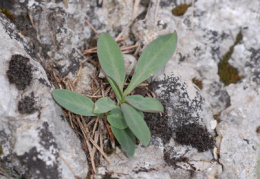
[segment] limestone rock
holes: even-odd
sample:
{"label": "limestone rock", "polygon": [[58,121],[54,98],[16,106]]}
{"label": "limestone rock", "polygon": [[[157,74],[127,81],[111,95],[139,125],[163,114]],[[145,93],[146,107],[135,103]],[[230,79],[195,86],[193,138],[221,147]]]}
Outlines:
{"label": "limestone rock", "polygon": [[52,88],[44,70],[32,55],[26,41],[21,34],[19,34],[14,25],[0,13],[0,33],[1,45],[0,52],[1,56],[0,75],[0,100],[0,144],[2,149],[1,160],[5,161],[5,164],[19,173],[20,177],[40,179],[43,178],[76,178],[76,175],[82,178],[86,177],[88,170],[88,165],[86,157],[81,147],[81,144],[78,138],[67,122],[60,107],[54,101],[51,94]]}

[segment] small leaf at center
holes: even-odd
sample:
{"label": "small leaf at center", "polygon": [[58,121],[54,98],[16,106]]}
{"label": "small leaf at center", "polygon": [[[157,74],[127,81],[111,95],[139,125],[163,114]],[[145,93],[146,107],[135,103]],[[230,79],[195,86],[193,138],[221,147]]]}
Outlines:
{"label": "small leaf at center", "polygon": [[131,106],[125,103],[124,102],[121,106],[124,117],[127,124],[130,129],[134,134],[142,143],[145,146],[149,144],[151,138],[151,134],[149,129],[146,123],[143,118],[142,112],[138,111]]}
{"label": "small leaf at center", "polygon": [[108,113],[107,118],[107,119],[111,126],[112,126],[119,129],[123,129],[127,128],[127,123],[126,123],[122,112],[121,109],[117,108],[116,108],[112,110]]}
{"label": "small leaf at center", "polygon": [[100,113],[105,113],[111,110],[112,109],[117,107],[115,102],[113,101],[108,97],[104,97],[99,99],[98,99],[95,104],[95,109],[94,107],[93,113],[102,114]]}
{"label": "small leaf at center", "polygon": [[125,100],[131,105],[135,108],[141,111],[148,112],[163,112],[163,107],[162,105],[157,99],[148,97],[144,97],[140,95],[131,95],[133,96],[129,96],[125,97]]}

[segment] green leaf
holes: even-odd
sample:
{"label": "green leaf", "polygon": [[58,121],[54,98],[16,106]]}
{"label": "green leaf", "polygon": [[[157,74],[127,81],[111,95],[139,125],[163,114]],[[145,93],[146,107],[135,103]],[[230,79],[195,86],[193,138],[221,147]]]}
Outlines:
{"label": "green leaf", "polygon": [[129,96],[125,97],[125,100],[131,105],[135,108],[141,111],[148,112],[163,112],[163,107],[162,105],[157,99],[148,97],[144,97],[140,95],[132,95],[134,96]]}
{"label": "green leaf", "polygon": [[130,83],[127,88],[124,92],[123,96],[125,97],[126,96],[139,84],[157,72],[166,64],[168,60],[172,57],[176,47],[177,41],[177,35],[175,31],[173,34],[169,34],[158,38],[152,42],[146,47],[138,61],[135,72],[134,76],[132,78]]}
{"label": "green leaf", "polygon": [[127,154],[128,157],[132,157],[134,155],[135,151],[136,144],[134,135],[129,128],[123,129],[118,129],[111,126],[111,129],[115,137],[123,149]]}
{"label": "green leaf", "polygon": [[76,114],[82,115],[85,116],[95,116],[97,115],[92,113],[92,112],[94,108],[94,103],[88,98],[82,95],[68,90],[61,89],[57,89],[52,92],[53,97],[58,104],[70,111]]}
{"label": "green leaf", "polygon": [[99,99],[98,99],[95,104],[95,106],[93,112],[93,113],[102,114],[100,113],[105,113],[117,107],[115,102],[113,101],[108,97],[104,97]]}
{"label": "green leaf", "polygon": [[128,127],[126,122],[125,121],[123,114],[121,110],[122,109],[116,108],[112,110],[108,113],[107,118],[107,119],[111,126],[112,126],[119,129],[124,129]]}
{"label": "green leaf", "polygon": [[120,91],[123,92],[123,88],[125,77],[125,65],[122,53],[118,45],[115,41],[110,35],[106,33],[102,33],[99,38],[98,40],[97,47],[97,51],[100,63],[103,69],[107,76],[114,80],[119,88]]}
{"label": "green leaf", "polygon": [[122,98],[122,94],[117,85],[111,78],[107,77],[107,79],[111,86],[118,100],[121,101]]}
{"label": "green leaf", "polygon": [[131,106],[125,103],[124,102],[121,106],[122,111],[125,118],[125,120],[127,124],[130,129],[134,134],[142,143],[145,146],[149,144],[151,138],[151,134],[149,129],[146,123],[143,118],[143,113],[139,111],[138,111]]}

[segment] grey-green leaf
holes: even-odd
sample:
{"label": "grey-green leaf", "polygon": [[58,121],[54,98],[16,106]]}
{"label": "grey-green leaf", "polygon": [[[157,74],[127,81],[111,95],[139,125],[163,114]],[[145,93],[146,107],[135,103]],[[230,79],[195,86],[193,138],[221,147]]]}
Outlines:
{"label": "grey-green leaf", "polygon": [[167,62],[173,55],[174,52],[176,48],[177,40],[177,35],[175,31],[173,34],[163,35],[165,36],[160,37],[153,41],[146,47],[138,61],[134,76],[133,76],[129,85],[126,90],[125,90],[123,95],[124,97],[128,95],[136,86],[151,76],[159,71]]}
{"label": "grey-green leaf", "polygon": [[148,112],[163,112],[163,107],[162,105],[157,99],[148,97],[144,97],[140,95],[134,95],[125,97],[126,102],[128,103],[135,108],[141,111]]}
{"label": "grey-green leaf", "polygon": [[115,137],[123,149],[127,154],[128,157],[132,157],[133,156],[135,152],[136,144],[134,135],[129,128],[123,129],[113,128],[115,127],[111,126],[111,129]]}
{"label": "grey-green leaf", "polygon": [[127,124],[130,129],[134,134],[142,143],[145,146],[149,144],[151,138],[151,134],[149,129],[146,123],[143,118],[142,112],[138,111],[131,106],[125,103],[124,102],[121,106],[122,111],[125,118],[125,120]]}
{"label": "grey-green leaf", "polygon": [[119,101],[121,101],[122,97],[122,94],[117,85],[111,78],[107,77],[107,79],[111,86],[115,94]]}
{"label": "grey-green leaf", "polygon": [[98,40],[97,47],[97,51],[100,63],[106,75],[114,80],[119,88],[120,91],[123,92],[123,86],[125,78],[125,65],[122,53],[118,45],[115,41],[110,35],[106,33],[102,33],[99,38]]}
{"label": "grey-green leaf", "polygon": [[94,103],[88,98],[82,95],[68,90],[61,89],[57,89],[52,92],[53,97],[58,104],[70,111],[76,114],[82,115],[85,116],[96,116],[96,114],[92,113],[92,112],[94,108]]}
{"label": "grey-green leaf", "polygon": [[93,112],[94,113],[100,114],[105,113],[117,107],[115,102],[108,97],[104,97],[99,99],[98,99],[95,104],[95,106]]}
{"label": "grey-green leaf", "polygon": [[123,114],[121,110],[122,109],[116,108],[112,110],[108,113],[107,118],[107,119],[111,126],[112,126],[119,129],[124,129],[128,127],[126,122],[125,121]]}

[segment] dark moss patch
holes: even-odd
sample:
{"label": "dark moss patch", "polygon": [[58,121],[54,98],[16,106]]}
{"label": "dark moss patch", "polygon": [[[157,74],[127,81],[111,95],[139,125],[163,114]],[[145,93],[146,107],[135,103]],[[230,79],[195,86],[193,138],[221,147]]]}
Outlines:
{"label": "dark moss patch", "polygon": [[184,15],[188,8],[191,7],[191,4],[180,4],[182,5],[176,6],[176,7],[172,9],[172,14],[176,16],[180,16]]}
{"label": "dark moss patch", "polygon": [[241,31],[237,34],[235,43],[231,46],[228,52],[224,55],[223,59],[221,59],[218,65],[218,73],[220,77],[220,81],[221,81],[225,84],[223,85],[228,85],[232,83],[236,83],[242,79],[244,77],[240,76],[239,75],[238,70],[230,65],[228,62],[228,61],[231,57],[233,53],[235,45],[236,46],[241,41],[243,36],[242,35]]}
{"label": "dark moss patch", "polygon": [[35,105],[34,94],[35,93],[31,93],[31,96],[27,96],[21,99],[18,103],[18,111],[22,114],[31,114],[36,111]]}
{"label": "dark moss patch", "polygon": [[260,134],[260,127],[259,125],[256,129],[256,133]]}
{"label": "dark moss patch", "polygon": [[23,56],[18,54],[19,55],[12,55],[11,59],[9,63],[9,68],[7,72],[7,76],[11,84],[15,84],[18,90],[23,90],[28,86],[29,86],[32,79],[32,66],[29,62],[29,58],[27,58]]}
{"label": "dark moss patch", "polygon": [[0,9],[0,13],[6,14],[4,15],[13,22],[15,21],[15,19],[13,15],[8,9],[2,8]]}
{"label": "dark moss patch", "polygon": [[3,152],[2,147],[0,144],[0,156]]}
{"label": "dark moss patch", "polygon": [[175,141],[180,144],[183,145],[189,145],[198,150],[198,152],[202,152],[206,151],[210,149],[213,149],[214,145],[214,140],[205,127],[203,127],[200,125],[193,123],[189,124],[177,127],[175,133],[176,134]]}
{"label": "dark moss patch", "polygon": [[197,79],[198,78],[193,78],[192,81],[198,88],[202,90],[203,88],[203,86],[202,81]]}

